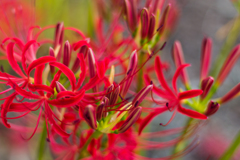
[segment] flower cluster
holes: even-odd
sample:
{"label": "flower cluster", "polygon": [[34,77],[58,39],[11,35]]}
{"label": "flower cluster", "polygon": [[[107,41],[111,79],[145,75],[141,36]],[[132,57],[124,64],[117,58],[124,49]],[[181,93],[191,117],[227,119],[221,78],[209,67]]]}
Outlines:
{"label": "flower cluster", "polygon": [[[169,68],[168,62],[163,62],[157,54],[164,49],[166,41],[178,18],[178,8],[174,1],[166,5],[162,1],[147,0],[144,6],[139,5],[136,0],[114,1],[109,2],[116,7],[111,8],[111,15],[107,14],[108,5],[100,0],[96,0],[100,16],[96,18],[95,37],[86,36],[82,31],[72,27],[65,27],[63,23],[43,28],[29,24],[24,26],[25,32],[20,35],[20,31],[9,28],[5,31],[5,26],[1,26],[1,52],[5,55],[1,58],[9,63],[11,70],[1,66],[0,77],[0,83],[4,85],[6,89],[0,92],[1,97],[1,122],[5,127],[15,130],[20,130],[34,126],[31,133],[24,135],[20,133],[23,139],[30,140],[38,132],[42,132],[51,150],[59,159],[147,159],[139,151],[165,148],[174,146],[192,136],[200,126],[200,122],[188,126],[188,134],[165,142],[148,141],[148,138],[168,136],[184,132],[184,128],[179,128],[149,133],[142,132],[153,118],[166,112],[174,112],[168,123],[159,125],[165,126],[171,122],[177,112],[194,119],[205,120],[219,109],[220,105],[239,95],[239,84],[220,99],[211,100],[217,89],[224,81],[240,54],[239,46],[235,47],[229,55],[222,67],[214,84],[214,78],[208,75],[212,43],[210,38],[203,39],[201,64],[200,89],[192,89],[185,68],[191,65],[185,63],[180,42],[176,42],[173,47],[173,58],[177,69],[171,80],[172,89],[163,73]],[[161,159],[171,159],[182,156],[194,148],[196,139],[171,156]],[[44,31],[54,29],[53,39],[44,38]],[[178,92],[177,81],[180,77],[187,90],[180,89]],[[64,32],[74,32],[76,38],[68,38]],[[155,76],[151,73],[155,71],[160,87],[158,87]],[[108,31],[106,34],[103,25],[107,25]],[[183,105],[192,108],[187,110]],[[20,124],[19,118],[25,123]],[[3,18],[2,23],[8,20]],[[47,49],[47,54],[42,52]],[[160,99],[156,101],[157,95]],[[20,15],[16,10],[15,14]]]}

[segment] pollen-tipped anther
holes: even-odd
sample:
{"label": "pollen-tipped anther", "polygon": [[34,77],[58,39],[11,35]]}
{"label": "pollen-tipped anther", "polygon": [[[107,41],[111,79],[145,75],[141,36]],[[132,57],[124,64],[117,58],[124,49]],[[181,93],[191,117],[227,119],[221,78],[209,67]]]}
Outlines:
{"label": "pollen-tipped anther", "polygon": [[83,116],[85,120],[92,129],[97,129],[96,113],[95,108],[91,105],[87,105],[84,110],[83,112]]}
{"label": "pollen-tipped anther", "polygon": [[118,130],[118,133],[122,133],[126,131],[138,120],[140,116],[142,111],[142,107],[138,106],[139,107],[136,107],[130,111],[129,110],[129,114],[127,118],[123,124]]}
{"label": "pollen-tipped anther", "polygon": [[214,78],[210,76],[202,80],[201,85],[201,89],[203,92],[200,97],[202,101],[204,98],[205,98],[209,91],[214,81]]}
{"label": "pollen-tipped anther", "polygon": [[64,47],[63,62],[64,65],[69,66],[71,54],[71,46],[69,42],[70,41],[66,41]]}
{"label": "pollen-tipped anther", "polygon": [[211,101],[208,103],[207,110],[206,109],[205,114],[206,116],[210,116],[217,112],[220,106],[220,104],[216,102]]}

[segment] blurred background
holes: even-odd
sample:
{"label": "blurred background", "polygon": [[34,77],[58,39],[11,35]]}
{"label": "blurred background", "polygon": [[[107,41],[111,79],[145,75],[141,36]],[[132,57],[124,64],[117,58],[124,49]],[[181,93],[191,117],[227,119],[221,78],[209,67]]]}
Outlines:
{"label": "blurred background", "polygon": [[[174,41],[179,40],[182,45],[185,58],[185,62],[192,64],[187,70],[190,78],[191,84],[195,88],[199,86],[200,64],[200,58],[202,39],[206,36],[213,39],[212,62],[214,61],[219,52],[221,52],[222,47],[225,42],[227,34],[232,27],[235,19],[238,15],[230,0],[176,0],[179,7],[180,15],[175,29],[167,41],[167,45],[163,51],[161,56],[173,66],[171,51]],[[200,143],[194,150],[183,159],[190,160],[197,159],[195,160],[211,159],[211,154],[221,154],[232,141],[240,129],[239,123],[240,121],[240,99],[238,98],[221,106],[218,112],[209,118],[196,134]],[[42,0],[30,1],[25,1],[36,15],[37,24],[43,27],[47,25],[54,25],[58,22],[64,22],[64,26],[71,26],[79,29],[86,33],[90,34],[93,27],[91,19],[97,7],[93,5],[93,0]],[[38,137],[34,136],[28,144],[20,140],[19,134],[7,129],[2,125],[0,125],[0,160],[16,160],[14,159],[30,160],[34,159],[35,154],[34,150]],[[160,126],[159,123],[166,123],[172,114],[166,113],[155,118],[151,123],[150,130],[155,131],[164,130],[170,128],[174,128],[185,125],[186,121],[186,117],[182,115],[178,114],[174,120],[166,127]],[[239,61],[216,95],[216,97],[222,96],[233,87],[240,82],[240,74],[239,72],[240,66]],[[149,157],[161,157],[169,155],[172,151],[168,149],[164,150],[157,150],[147,153]],[[45,32],[45,36],[53,37],[53,30]],[[175,68],[171,67],[169,74],[174,74]],[[236,45],[240,40],[238,37]]]}

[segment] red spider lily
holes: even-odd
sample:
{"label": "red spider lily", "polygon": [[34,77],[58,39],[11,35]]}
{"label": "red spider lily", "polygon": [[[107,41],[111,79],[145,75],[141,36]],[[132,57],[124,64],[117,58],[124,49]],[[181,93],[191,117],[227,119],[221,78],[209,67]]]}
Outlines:
{"label": "red spider lily", "polygon": [[[185,67],[189,66],[190,65],[186,64],[179,66],[174,75],[172,81],[173,90],[171,89],[167,83],[163,74],[161,61],[159,57],[156,57],[155,62],[155,70],[159,81],[162,87],[162,89],[159,88],[154,85],[153,86],[153,92],[155,93],[162,98],[163,98],[163,100],[161,104],[166,103],[166,106],[162,108],[162,107],[153,109],[154,111],[148,115],[145,119],[142,120],[140,126],[139,133],[141,133],[144,128],[151,120],[153,118],[159,114],[168,110],[173,111],[173,114],[171,118],[166,125],[170,123],[174,117],[177,111],[182,114],[183,114],[192,118],[201,119],[207,119],[207,116],[205,115],[189,109],[184,108],[180,105],[182,100],[192,98],[198,96],[202,94],[202,90],[194,89],[196,90],[190,90],[178,93],[177,90],[177,79],[180,74]],[[150,83],[149,80],[148,76],[146,74],[145,79],[147,83]],[[155,102],[158,103],[159,105],[159,102]]]}

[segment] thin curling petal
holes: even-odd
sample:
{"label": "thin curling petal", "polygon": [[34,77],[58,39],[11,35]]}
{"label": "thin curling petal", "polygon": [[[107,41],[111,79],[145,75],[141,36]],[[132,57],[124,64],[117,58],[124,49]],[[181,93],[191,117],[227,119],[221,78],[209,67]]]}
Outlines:
{"label": "thin curling petal", "polygon": [[164,89],[166,89],[169,93],[170,94],[173,96],[175,96],[175,95],[170,88],[167,83],[164,76],[162,71],[163,69],[162,70],[162,66],[161,62],[160,57],[157,56],[155,59],[155,71],[157,75],[158,79],[160,82],[160,83]]}
{"label": "thin curling petal", "polygon": [[203,92],[200,97],[202,101],[204,98],[205,98],[209,91],[212,86],[213,82],[214,82],[214,78],[210,76],[208,77],[206,77],[206,78],[202,80],[201,85],[201,89]]}
{"label": "thin curling petal", "polygon": [[64,65],[69,66],[69,64],[71,56],[71,46],[69,42],[70,41],[66,41],[64,47],[63,63]]}
{"label": "thin curling petal", "polygon": [[145,8],[143,8],[141,14],[141,37],[142,39],[146,38],[148,33],[149,27],[149,20],[150,22],[149,17],[149,13],[147,9]]}
{"label": "thin curling petal", "polygon": [[29,77],[30,72],[35,68],[41,65],[43,65],[47,63],[56,61],[56,58],[49,56],[43,56],[45,57],[41,57],[35,60],[28,66],[27,70],[27,74]]}
{"label": "thin curling petal", "polygon": [[160,108],[155,108],[153,112],[152,112],[144,118],[141,120],[138,133],[140,135],[145,127],[148,125],[146,124],[149,124],[153,118],[154,118],[158,115],[168,110],[168,108],[166,107],[158,107]]}
{"label": "thin curling petal", "polygon": [[59,107],[70,107],[75,105],[79,103],[82,99],[85,93],[85,90],[82,90],[79,94],[73,97],[71,97],[63,99],[51,100],[47,100],[48,103],[54,106]]}
{"label": "thin curling petal", "polygon": [[155,29],[155,25],[156,21],[155,19],[155,15],[151,14],[150,19],[149,26],[148,35],[147,35],[150,40],[152,37],[153,37]]}
{"label": "thin curling petal", "polygon": [[[177,40],[174,44],[172,51],[172,54],[173,58],[176,68],[180,67],[181,65],[185,64],[184,55],[182,49],[181,43],[178,41]],[[181,73],[181,79],[184,85],[187,85],[189,83],[188,76],[187,72],[184,69]]]}
{"label": "thin curling petal", "polygon": [[197,89],[193,90],[195,89],[191,90],[190,90],[182,92],[178,94],[178,99],[180,100],[192,98],[198,96],[202,94],[204,92],[201,90]]}
{"label": "thin curling petal", "polygon": [[7,57],[10,64],[13,70],[18,74],[23,77],[26,77],[23,73],[21,69],[17,63],[17,62],[14,57],[14,48],[13,50],[14,46],[14,42],[10,42],[7,46],[7,51],[6,49],[7,55]]}
{"label": "thin curling petal", "polygon": [[172,84],[172,85],[174,89],[176,93],[177,91],[177,79],[185,67],[187,67],[191,65],[189,64],[183,64],[185,65],[180,65],[176,71],[173,77]]}
{"label": "thin curling petal", "polygon": [[167,23],[167,21],[169,13],[171,6],[171,4],[168,4],[165,9],[162,16],[160,21],[159,26],[160,29],[158,31],[160,36],[161,35],[162,35],[165,30]]}
{"label": "thin curling petal", "polygon": [[178,108],[178,112],[180,112],[180,113],[192,118],[205,120],[206,118],[207,120],[207,116],[198,112],[188,109],[184,108],[183,107],[179,105]]}
{"label": "thin curling petal", "polygon": [[25,46],[24,47],[22,54],[22,66],[26,74],[27,71],[26,62],[26,53],[30,46],[38,42],[36,40],[32,40],[28,42],[27,42]]}
{"label": "thin curling petal", "polygon": [[216,82],[218,85],[222,84],[230,72],[233,67],[237,61],[240,55],[240,45],[237,45],[230,53],[224,63],[222,67],[216,80]]}
{"label": "thin curling petal", "polygon": [[[53,90],[56,84],[55,82],[58,81],[61,75],[62,71],[60,69],[54,76],[53,80],[51,82],[50,86]],[[51,95],[52,94],[47,93],[47,94],[48,99]]]}
{"label": "thin curling petal", "polygon": [[142,89],[135,97],[132,102],[133,107],[137,107],[139,105],[152,89],[153,87],[153,85],[148,85],[148,86]]}
{"label": "thin curling petal", "polygon": [[202,46],[201,61],[201,68],[200,79],[202,80],[207,77],[210,65],[211,60],[212,44],[212,40],[209,38],[204,38],[203,43],[202,41]]}
{"label": "thin curling petal", "polygon": [[210,116],[216,113],[218,110],[220,106],[220,104],[216,102],[211,101],[208,103],[207,110],[206,109],[205,114],[206,116]]}
{"label": "thin curling petal", "polygon": [[93,129],[97,129],[96,113],[95,109],[92,105],[88,105],[84,108],[83,115],[84,119],[85,119],[89,126]]}
{"label": "thin curling petal", "polygon": [[[52,47],[50,47],[49,50],[49,55],[53,57],[55,57],[55,55],[54,51]],[[53,75],[55,72],[55,67],[54,66],[50,66],[50,71]]]}
{"label": "thin curling petal", "polygon": [[[89,48],[90,48],[89,42],[85,40],[81,40],[73,44],[73,50],[75,51],[81,47],[86,46]],[[83,52],[78,52],[81,53]]]}
{"label": "thin curling petal", "polygon": [[221,98],[220,97],[219,103],[221,104],[227,102],[236,97],[239,96],[240,90],[240,83],[238,83],[235,87],[231,89],[228,93]]}
{"label": "thin curling petal", "polygon": [[51,62],[50,65],[54,66],[60,69],[68,78],[72,87],[73,92],[75,89],[76,79],[74,73],[67,67],[61,63],[57,62]]}
{"label": "thin curling petal", "polygon": [[33,84],[29,83],[28,86],[28,87],[31,91],[36,92],[34,91],[44,92],[44,91],[51,94],[54,94],[54,90],[50,87],[42,84]]}
{"label": "thin curling petal", "polygon": [[7,123],[7,121],[6,116],[9,108],[13,101],[16,96],[16,94],[14,93],[7,99],[6,99],[2,105],[1,112],[2,121],[4,125],[8,128],[11,128],[10,124]]}
{"label": "thin curling petal", "polygon": [[80,52],[77,56],[80,61],[81,71],[80,75],[78,76],[80,77],[77,83],[77,88],[76,86],[77,90],[82,84],[86,76],[86,72],[87,68],[86,70],[86,64],[84,59],[84,55],[81,53]]}
{"label": "thin curling petal", "polygon": [[[34,75],[34,84],[42,84],[42,77],[43,71],[45,66],[43,65],[41,65],[37,67],[36,68]],[[44,95],[44,92],[42,91],[37,92],[42,96]]]}
{"label": "thin curling petal", "polygon": [[132,110],[130,112],[127,118],[123,124],[118,130],[119,133],[122,133],[126,131],[138,120],[141,115],[142,109],[143,108],[139,106],[137,107],[136,107]]}

